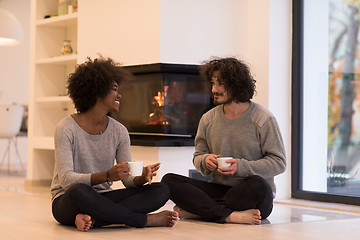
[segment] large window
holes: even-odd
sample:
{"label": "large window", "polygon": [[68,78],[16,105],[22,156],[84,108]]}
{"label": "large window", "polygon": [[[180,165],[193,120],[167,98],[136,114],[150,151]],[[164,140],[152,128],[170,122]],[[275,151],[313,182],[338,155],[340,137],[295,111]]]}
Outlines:
{"label": "large window", "polygon": [[355,204],[360,205],[360,49],[358,45],[360,21],[360,0],[293,0],[293,46],[292,119],[292,197],[314,200]]}

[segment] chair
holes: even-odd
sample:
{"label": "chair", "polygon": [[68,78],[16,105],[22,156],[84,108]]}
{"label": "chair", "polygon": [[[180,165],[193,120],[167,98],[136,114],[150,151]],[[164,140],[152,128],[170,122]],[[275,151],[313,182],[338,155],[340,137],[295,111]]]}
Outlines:
{"label": "chair", "polygon": [[[19,105],[0,105],[0,139],[7,139],[8,143],[4,153],[1,160],[0,167],[1,168],[3,164],[6,156],[8,159],[8,173],[10,170],[10,158],[11,152],[10,150],[12,143],[14,147],[16,154],[20,161],[19,161],[24,172],[26,171],[22,163],[17,144],[16,136],[20,131],[21,124],[23,119],[24,107]],[[17,163],[17,157],[15,162]]]}

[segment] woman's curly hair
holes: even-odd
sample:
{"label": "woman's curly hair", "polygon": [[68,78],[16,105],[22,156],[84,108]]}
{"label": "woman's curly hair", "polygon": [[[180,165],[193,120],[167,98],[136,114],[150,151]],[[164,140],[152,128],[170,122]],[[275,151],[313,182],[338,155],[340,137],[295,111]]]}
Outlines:
{"label": "woman's curly hair", "polygon": [[223,84],[226,91],[228,91],[230,98],[236,102],[246,102],[250,101],[256,92],[255,87],[256,89],[255,83],[256,81],[251,74],[250,69],[247,64],[235,58],[220,58],[214,57],[200,66],[200,74],[203,78],[207,82],[210,94],[212,95],[212,79],[214,72],[219,72],[219,77],[218,81]]}
{"label": "woman's curly hair", "polygon": [[72,100],[78,112],[86,112],[96,104],[97,100],[105,97],[113,87],[114,80],[119,86],[122,82],[132,78],[132,74],[121,66],[111,58],[103,58],[102,56],[93,60],[89,56],[84,63],[78,65],[73,73],[69,77],[67,83],[68,95]]}

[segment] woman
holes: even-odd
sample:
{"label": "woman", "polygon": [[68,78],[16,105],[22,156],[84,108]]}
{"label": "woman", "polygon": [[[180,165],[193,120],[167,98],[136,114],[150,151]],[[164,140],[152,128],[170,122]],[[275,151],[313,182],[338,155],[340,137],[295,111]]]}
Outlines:
{"label": "woman", "polygon": [[[112,224],[123,224],[134,227],[157,226],[165,226],[172,227],[178,219],[178,214],[173,211],[166,211],[150,214],[165,204],[169,198],[169,190],[164,183],[151,183],[152,178],[160,167],[159,163],[145,167],[141,176],[134,177],[130,176],[127,162],[131,160],[129,135],[126,128],[122,124],[106,115],[112,111],[118,111],[121,96],[118,92],[118,88],[121,82],[130,78],[132,75],[111,59],[100,58],[92,61],[89,57],[85,63],[79,65],[68,79],[68,93],[75,106],[77,113],[67,116],[58,124],[55,134],[55,164],[53,180],[51,187],[53,216],[60,223],[66,225],[75,225],[79,231],[87,231],[92,227],[99,227]],[[126,188],[115,190],[111,189],[112,182],[121,180]]]}

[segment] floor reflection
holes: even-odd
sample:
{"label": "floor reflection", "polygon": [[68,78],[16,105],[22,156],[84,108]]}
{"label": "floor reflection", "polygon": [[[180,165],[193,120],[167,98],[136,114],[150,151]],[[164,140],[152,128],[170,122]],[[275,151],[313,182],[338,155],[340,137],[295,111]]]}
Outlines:
{"label": "floor reflection", "polygon": [[[308,222],[317,221],[334,220],[347,219],[360,218],[360,209],[356,211],[343,211],[329,210],[335,208],[324,209],[324,207],[304,207],[303,205],[291,204],[292,200],[288,202],[284,201],[282,203],[278,201],[275,202],[273,210],[270,216],[266,219],[262,220],[262,225],[267,226],[267,225],[296,222]],[[40,196],[43,198],[51,199],[50,191],[49,187],[33,187],[30,189],[25,188],[25,176],[18,172],[8,172],[0,169],[0,190],[2,191],[15,192]],[[162,209],[172,209],[174,204],[170,201]]]}
{"label": "floor reflection", "polygon": [[[339,211],[331,210],[318,209],[314,208],[294,206],[287,204],[276,203],[278,204],[274,204],[274,208],[272,214],[268,217],[268,221],[272,224],[286,223],[293,222],[302,222],[319,221],[332,220],[345,219],[360,218],[360,214],[343,212]],[[269,224],[268,222],[263,224]]]}

